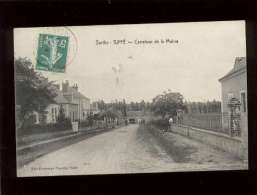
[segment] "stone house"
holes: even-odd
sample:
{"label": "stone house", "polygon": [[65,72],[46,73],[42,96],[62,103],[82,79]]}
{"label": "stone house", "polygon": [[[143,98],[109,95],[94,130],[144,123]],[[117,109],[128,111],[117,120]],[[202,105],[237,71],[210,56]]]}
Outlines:
{"label": "stone house", "polygon": [[231,98],[235,98],[239,100],[241,103],[240,113],[247,113],[247,79],[246,62],[246,58],[244,57],[236,57],[235,62],[233,68],[226,75],[219,79],[222,89],[222,112],[227,113],[225,112],[229,112],[229,110],[228,103]]}
{"label": "stone house", "polygon": [[246,157],[247,156],[246,152],[248,147],[248,119],[247,96],[247,74],[246,57],[236,57],[233,68],[225,75],[221,78],[219,80],[221,84],[222,92],[222,126],[225,127],[229,126],[231,128],[230,124],[232,119],[231,120],[231,115],[232,111],[231,110],[230,103],[232,100],[238,102],[238,106],[236,106],[235,112],[239,117],[239,121],[240,135],[239,137],[242,142]]}

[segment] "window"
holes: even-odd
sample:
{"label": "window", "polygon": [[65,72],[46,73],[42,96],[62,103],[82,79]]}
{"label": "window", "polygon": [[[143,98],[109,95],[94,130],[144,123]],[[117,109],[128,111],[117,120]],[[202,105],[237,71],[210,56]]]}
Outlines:
{"label": "window", "polygon": [[247,110],[246,105],[246,92],[245,91],[241,91],[240,94],[241,104],[242,112],[246,112],[246,108]]}

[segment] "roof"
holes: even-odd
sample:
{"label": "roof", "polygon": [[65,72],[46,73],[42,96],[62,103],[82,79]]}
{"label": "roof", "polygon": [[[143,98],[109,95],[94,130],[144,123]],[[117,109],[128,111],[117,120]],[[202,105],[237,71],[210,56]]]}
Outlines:
{"label": "roof", "polygon": [[82,94],[83,93],[78,92],[80,96],[80,97],[85,99],[90,100],[90,99]]}
{"label": "roof", "polygon": [[219,81],[221,81],[226,78],[234,74],[235,73],[236,73],[246,68],[246,57],[236,57],[233,69],[229,71],[226,75],[219,79]]}
{"label": "roof", "polygon": [[69,102],[62,94],[59,90],[57,93],[57,95],[54,99],[55,102],[61,104],[68,104]]}
{"label": "roof", "polygon": [[64,93],[72,93],[76,96],[78,97],[79,96],[81,98],[85,98],[83,99],[91,100],[85,96],[81,93],[72,87],[70,86],[68,86],[67,90],[68,91]]}

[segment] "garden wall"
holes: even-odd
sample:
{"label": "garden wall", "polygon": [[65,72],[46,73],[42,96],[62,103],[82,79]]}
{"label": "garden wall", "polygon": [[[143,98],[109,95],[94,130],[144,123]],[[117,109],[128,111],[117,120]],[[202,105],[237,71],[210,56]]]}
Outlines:
{"label": "garden wall", "polygon": [[208,144],[224,151],[230,152],[231,153],[243,159],[247,159],[247,150],[246,146],[240,138],[232,137],[229,136],[224,134],[210,131],[196,128],[192,127],[184,126],[179,125],[181,126],[173,126],[172,131],[173,132],[186,136],[198,141]]}

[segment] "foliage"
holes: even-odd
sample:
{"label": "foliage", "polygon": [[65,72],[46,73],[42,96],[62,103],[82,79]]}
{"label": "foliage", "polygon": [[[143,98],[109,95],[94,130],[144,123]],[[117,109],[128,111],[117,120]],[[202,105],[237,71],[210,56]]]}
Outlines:
{"label": "foliage", "polygon": [[106,117],[107,118],[114,119],[118,117],[117,113],[115,111],[111,110],[106,110],[108,111],[105,111],[99,114],[99,118],[104,119]]}
{"label": "foliage", "polygon": [[145,112],[150,110],[151,106],[151,104],[150,102],[146,102],[143,100],[139,102],[135,102],[125,103],[127,102],[123,99],[122,101],[115,100],[115,101],[110,103],[106,103],[102,100],[101,100],[97,102],[98,106],[98,109],[101,111],[106,111],[111,109],[112,110],[118,113],[121,112],[123,117],[127,117],[127,112],[130,111],[143,111],[145,114]]}
{"label": "foliage", "polygon": [[65,130],[72,129],[72,125],[70,119],[66,118],[64,120],[60,122],[59,120],[58,122],[54,124],[54,127],[61,130]]}
{"label": "foliage", "polygon": [[156,128],[161,129],[168,129],[169,125],[169,123],[167,119],[159,119],[155,120],[151,120],[149,124],[154,125]]}
{"label": "foliage", "polygon": [[110,112],[110,111],[116,114],[117,116],[120,111],[125,118],[127,115],[127,105],[125,101],[126,100],[121,101],[117,101],[117,100],[114,102],[110,103],[106,103],[102,100],[101,100],[97,102],[98,106],[98,107],[102,114],[103,113]]}
{"label": "foliage", "polygon": [[19,129],[17,132],[17,136],[22,136],[35,134],[48,133],[58,132],[66,130],[71,130],[72,128],[70,124],[70,126],[64,123],[60,124],[56,123],[52,123],[50,124],[34,124],[29,126],[24,129]]}
{"label": "foliage", "polygon": [[150,104],[149,102],[145,102],[143,99],[141,102],[132,102],[134,101],[130,102],[130,104],[128,106],[130,111],[145,111],[149,109],[150,105]]}
{"label": "foliage", "polygon": [[84,121],[83,121],[79,123],[79,127],[91,127],[93,124],[93,120],[86,120]]}
{"label": "foliage", "polygon": [[214,101],[200,102],[186,102],[185,104],[187,109],[186,110],[187,113],[221,113],[221,103],[220,101],[212,100]]}
{"label": "foliage", "polygon": [[52,89],[52,82],[50,82],[40,74],[34,71],[33,66],[30,60],[26,58],[19,58],[15,59],[14,66],[15,64],[16,82],[16,105],[19,106],[19,115],[17,116],[21,122],[21,129],[24,123],[35,111],[41,113],[43,112],[49,103],[53,102],[53,99],[56,95]]}
{"label": "foliage", "polygon": [[107,106],[105,102],[102,100],[101,100],[97,102],[99,110],[102,111],[106,110]]}
{"label": "foliage", "polygon": [[168,92],[164,91],[163,94],[158,95],[154,98],[152,102],[151,109],[154,113],[156,115],[158,115],[162,117],[163,118],[168,115],[171,116],[175,116],[178,109],[184,109],[185,107],[183,101],[183,97],[180,93],[176,92],[172,92],[169,90]]}

